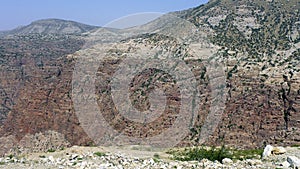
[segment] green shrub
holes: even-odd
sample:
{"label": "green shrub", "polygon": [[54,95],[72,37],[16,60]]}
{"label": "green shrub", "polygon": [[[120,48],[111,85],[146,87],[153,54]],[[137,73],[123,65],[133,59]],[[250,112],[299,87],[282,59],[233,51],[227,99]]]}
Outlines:
{"label": "green shrub", "polygon": [[154,155],[154,159],[155,158],[159,159],[160,158],[159,154],[155,153]]}
{"label": "green shrub", "polygon": [[233,151],[233,155],[232,159],[244,160],[245,159],[255,159],[260,158],[263,152],[263,149],[251,149],[247,150],[233,150],[232,153]]}
{"label": "green shrub", "polygon": [[15,156],[11,154],[7,157],[10,159],[11,159]]}
{"label": "green shrub", "polygon": [[222,146],[221,148],[212,147],[212,148],[199,147],[193,148],[188,148],[183,151],[176,151],[170,152],[175,160],[186,161],[199,161],[203,159],[207,159],[211,161],[215,161],[216,160],[221,162],[224,158],[229,158],[233,155],[231,155],[229,150],[224,147],[226,146]]}
{"label": "green shrub", "polygon": [[211,161],[215,161],[216,160],[220,162],[225,158],[229,158],[233,160],[242,160],[247,159],[260,158],[261,154],[263,153],[263,149],[248,150],[244,150],[230,149],[223,146],[219,148],[214,147],[210,148],[205,147],[201,146],[203,147],[187,148],[181,151],[171,150],[168,153],[172,155],[174,160],[185,161],[199,161],[203,159],[207,159]]}
{"label": "green shrub", "polygon": [[96,152],[93,154],[100,157],[105,156],[106,156],[106,154],[102,152]]}

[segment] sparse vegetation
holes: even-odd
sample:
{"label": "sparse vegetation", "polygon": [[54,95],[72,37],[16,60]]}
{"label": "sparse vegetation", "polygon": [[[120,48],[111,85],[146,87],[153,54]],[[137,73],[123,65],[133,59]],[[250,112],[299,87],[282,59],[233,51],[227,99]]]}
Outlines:
{"label": "sparse vegetation", "polygon": [[167,153],[171,154],[173,156],[172,158],[176,160],[185,161],[199,161],[203,159],[207,159],[211,161],[215,161],[216,160],[220,162],[225,158],[229,158],[235,160],[242,160],[247,159],[260,158],[261,154],[263,153],[263,149],[245,150],[230,149],[223,146],[218,148],[216,147],[212,147],[210,148],[202,146],[203,147],[187,148],[183,150],[172,150]]}
{"label": "sparse vegetation", "polygon": [[199,161],[203,159],[207,159],[211,161],[216,161],[214,160],[221,161],[225,158],[231,157],[230,151],[223,146],[220,148],[213,147],[211,148],[204,147],[202,146],[203,147],[187,148],[182,151],[173,151],[167,152],[173,155],[173,159],[183,161]]}
{"label": "sparse vegetation", "polygon": [[160,158],[159,154],[155,153],[154,156],[154,158],[159,159]]}
{"label": "sparse vegetation", "polygon": [[152,156],[154,157],[153,159],[157,164],[160,160],[160,158],[159,154],[156,153]]}
{"label": "sparse vegetation", "polygon": [[100,157],[105,156],[106,156],[106,154],[102,152],[96,152],[93,154]]}
{"label": "sparse vegetation", "polygon": [[11,153],[9,156],[8,154],[8,158],[11,159],[14,157]]}
{"label": "sparse vegetation", "polygon": [[51,149],[50,149],[46,152],[51,153],[52,153],[56,151],[57,150]]}

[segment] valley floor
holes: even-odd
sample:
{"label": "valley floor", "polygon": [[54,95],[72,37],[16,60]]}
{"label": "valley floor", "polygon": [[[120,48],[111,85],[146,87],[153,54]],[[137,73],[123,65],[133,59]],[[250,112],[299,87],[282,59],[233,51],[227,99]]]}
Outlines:
{"label": "valley floor", "polygon": [[170,159],[170,155],[161,150],[155,149],[148,147],[131,146],[125,147],[81,147],[75,146],[62,150],[53,152],[41,153],[35,153],[15,156],[11,155],[4,158],[0,158],[0,168],[3,169],[11,168],[16,169],[22,169],[27,168],[36,169],[55,168],[66,169],[64,168],[95,169],[125,169],[146,168],[150,169],[155,168],[183,168],[181,169],[190,168],[241,168],[268,168],[272,169],[277,168],[289,168],[287,160],[287,157],[292,156],[300,157],[300,148],[294,147],[286,147],[287,152],[282,155],[273,155],[264,160],[254,159],[250,159],[242,161],[231,161],[226,160],[221,163],[216,161],[214,162],[204,159],[200,161],[176,161]]}

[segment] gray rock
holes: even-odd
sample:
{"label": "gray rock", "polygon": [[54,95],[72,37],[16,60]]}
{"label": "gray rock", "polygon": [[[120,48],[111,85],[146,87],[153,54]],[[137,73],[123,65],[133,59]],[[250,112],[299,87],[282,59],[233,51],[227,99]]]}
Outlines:
{"label": "gray rock", "polygon": [[285,148],[283,147],[274,147],[272,151],[272,153],[276,155],[283,154],[287,152]]}
{"label": "gray rock", "polygon": [[294,156],[290,156],[288,157],[287,158],[287,162],[289,162],[290,166],[296,168],[294,167],[299,168],[300,166],[300,159]]}
{"label": "gray rock", "polygon": [[77,154],[73,154],[71,157],[72,160],[77,159],[79,155]]}
{"label": "gray rock", "polygon": [[290,167],[290,163],[287,161],[283,162],[280,166],[282,166],[284,168],[289,168]]}

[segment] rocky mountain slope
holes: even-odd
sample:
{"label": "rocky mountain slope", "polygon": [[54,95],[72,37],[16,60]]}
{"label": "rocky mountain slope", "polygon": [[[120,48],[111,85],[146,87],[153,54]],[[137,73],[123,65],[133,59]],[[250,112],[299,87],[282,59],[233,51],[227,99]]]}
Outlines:
{"label": "rocky mountain slope", "polygon": [[[1,144],[0,149],[2,153],[16,145],[18,143],[27,145],[35,142],[30,139],[26,141],[26,137],[30,138],[30,135],[34,135],[40,132],[47,138],[51,140],[48,148],[54,146],[59,147],[64,142],[51,143],[55,140],[65,140],[67,137],[67,143],[75,141],[74,144],[80,144],[89,142],[91,141],[82,141],[88,138],[80,127],[75,115],[72,111],[72,105],[70,95],[71,89],[72,67],[73,63],[69,62],[66,58],[67,54],[73,53],[78,50],[83,46],[84,42],[81,38],[67,35],[51,35],[32,34],[28,35],[22,35],[1,39],[0,44],[1,48],[0,57],[1,80],[0,87],[0,112],[1,116],[0,121]],[[51,135],[44,133],[52,130],[63,134],[51,139]],[[43,140],[42,138],[37,140]]]}
{"label": "rocky mountain slope", "polygon": [[[24,148],[39,135],[47,136],[50,141],[45,147],[50,148],[60,148],[60,143],[51,144],[51,140],[61,140],[62,145],[90,145],[95,143],[88,132],[84,129],[84,125],[75,110],[76,106],[72,97],[72,77],[76,63],[81,57],[98,56],[101,60],[100,65],[97,69],[97,78],[95,89],[97,104],[104,118],[114,130],[128,137],[135,138],[146,138],[158,135],[170,127],[180,116],[180,93],[178,82],[165,72],[155,69],[146,69],[132,79],[130,90],[131,94],[130,99],[136,109],[144,111],[152,107],[150,97],[154,89],[158,88],[165,92],[167,106],[156,120],[146,124],[129,120],[119,113],[113,102],[111,80],[126,56],[134,55],[149,51],[157,52],[155,57],[162,57],[169,56],[173,59],[180,59],[190,68],[198,83],[197,87],[200,92],[200,100],[195,118],[195,124],[190,126],[188,136],[177,146],[188,146],[202,144],[198,141],[206,118],[211,111],[212,104],[217,98],[221,98],[226,95],[224,112],[216,129],[205,143],[209,145],[219,145],[223,144],[240,148],[253,148],[262,147],[266,144],[283,145],[291,145],[300,144],[300,101],[300,73],[299,61],[300,47],[299,2],[295,0],[283,1],[261,1],[257,0],[245,1],[223,0],[213,0],[207,4],[184,11],[172,13],[190,24],[181,24],[175,19],[165,16],[143,26],[122,30],[105,29],[101,28],[84,34],[84,36],[66,35],[86,32],[95,27],[78,25],[72,22],[62,23],[56,20],[37,21],[28,26],[12,31],[13,36],[2,38],[0,42],[0,67],[1,71],[0,92],[0,141],[0,152],[4,153],[13,147]],[[224,65],[224,80],[223,75],[210,72],[208,66],[214,60],[216,71],[219,65]],[[107,143],[116,139],[107,133],[102,141]],[[197,55],[197,53],[210,55],[211,51],[215,51],[213,56],[206,57]],[[210,86],[211,81],[220,83],[220,86]],[[90,60],[92,66],[96,60]],[[52,131],[59,133],[53,136]],[[174,66],[174,70],[182,68]],[[90,78],[87,71],[86,79]]]}
{"label": "rocky mountain slope", "polygon": [[26,26],[19,27],[13,30],[4,32],[5,35],[20,35],[37,33],[38,34],[82,34],[82,33],[90,31],[99,27],[96,26],[92,26],[72,21],[63,20],[59,19],[43,19],[45,20],[41,20],[35,21],[30,24]]}
{"label": "rocky mountain slope", "polygon": [[180,16],[192,22],[199,27],[209,27],[213,32],[210,36],[211,42],[221,47],[222,56],[227,66],[227,77],[228,99],[225,114],[221,124],[218,130],[218,142],[223,141],[228,143],[260,146],[267,142],[273,142],[279,144],[297,144],[299,140],[299,75],[300,28],[299,1],[294,0],[288,1],[256,1],[212,0],[208,4],[190,10],[177,13]]}

